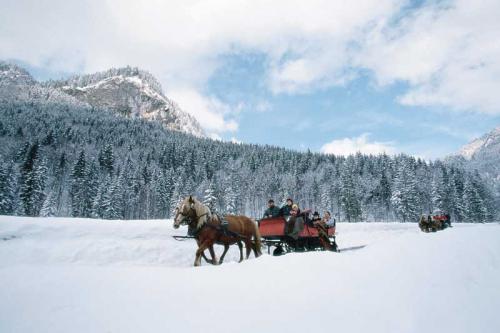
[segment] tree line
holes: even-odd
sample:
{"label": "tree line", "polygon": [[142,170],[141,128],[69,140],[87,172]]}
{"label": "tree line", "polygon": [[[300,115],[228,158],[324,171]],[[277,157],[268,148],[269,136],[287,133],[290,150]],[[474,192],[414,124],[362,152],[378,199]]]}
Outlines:
{"label": "tree line", "polygon": [[476,172],[440,161],[430,162],[403,154],[394,156],[357,154],[345,157],[308,152],[298,152],[278,147],[231,143],[193,137],[177,132],[166,130],[159,124],[142,120],[118,117],[104,110],[62,103],[42,102],[3,102],[0,109],[0,214],[11,215],[88,217],[110,219],[168,219],[181,198],[193,193],[220,213],[243,214],[260,218],[269,198],[282,203],[290,196],[302,207],[320,211],[329,210],[340,221],[417,221],[419,215],[438,210],[449,212],[454,221],[475,222],[493,221],[497,216],[495,198],[487,181]]}

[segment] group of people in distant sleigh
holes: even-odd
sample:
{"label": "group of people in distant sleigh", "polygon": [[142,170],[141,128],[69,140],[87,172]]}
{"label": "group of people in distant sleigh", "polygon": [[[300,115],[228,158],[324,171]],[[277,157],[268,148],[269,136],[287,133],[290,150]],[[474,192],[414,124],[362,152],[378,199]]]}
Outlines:
{"label": "group of people in distant sleigh", "polygon": [[317,211],[313,212],[312,219],[308,218],[310,211],[301,212],[297,204],[290,198],[288,198],[285,205],[280,208],[277,207],[273,199],[268,200],[268,208],[265,210],[263,218],[285,217],[284,218],[286,222],[285,229],[285,234],[295,240],[297,240],[301,231],[304,229],[304,225],[308,225],[310,227],[315,227],[318,231],[319,240],[324,248],[328,250],[332,250],[328,234],[328,228],[334,228],[336,224],[335,218],[332,218],[329,211],[325,211],[322,218]]}

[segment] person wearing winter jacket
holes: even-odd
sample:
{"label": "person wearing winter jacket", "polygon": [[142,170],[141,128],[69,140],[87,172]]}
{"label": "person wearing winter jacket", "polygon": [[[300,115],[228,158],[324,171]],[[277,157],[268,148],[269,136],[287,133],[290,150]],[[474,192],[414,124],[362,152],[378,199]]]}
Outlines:
{"label": "person wearing winter jacket", "polygon": [[316,211],[315,211],[312,216],[312,219],[305,223],[309,226],[314,227],[317,222],[321,221],[321,219],[319,213]]}
{"label": "person wearing winter jacket", "polygon": [[280,210],[277,206],[276,207],[273,199],[270,199],[268,202],[268,208],[265,210],[263,218],[271,218],[280,216]]}
{"label": "person wearing winter jacket", "polygon": [[301,217],[301,212],[297,204],[293,204],[291,211],[290,209],[290,214],[286,219],[286,225],[287,235],[296,240],[298,239],[300,233],[304,228],[304,220],[302,216]]}
{"label": "person wearing winter jacket", "polygon": [[335,218],[332,219],[329,211],[325,211],[324,214],[323,219],[326,225],[331,228],[336,226],[336,222]]}
{"label": "person wearing winter jacket", "polygon": [[280,216],[287,217],[291,215],[292,208],[293,204],[293,200],[290,198],[288,198],[285,205],[281,207],[280,212]]}

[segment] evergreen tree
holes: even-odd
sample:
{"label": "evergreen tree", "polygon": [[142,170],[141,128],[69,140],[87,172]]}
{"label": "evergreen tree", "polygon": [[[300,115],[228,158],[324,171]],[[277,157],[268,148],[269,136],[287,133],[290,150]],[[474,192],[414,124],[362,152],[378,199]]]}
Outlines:
{"label": "evergreen tree", "polygon": [[[386,155],[370,156],[359,154],[350,157],[336,156],[309,152],[303,153],[275,147],[228,143],[193,137],[167,130],[161,124],[137,119],[126,119],[79,105],[50,103],[43,101],[26,103],[13,102],[0,103],[0,133],[2,140],[0,171],[0,213],[37,215],[42,207],[55,199],[57,216],[89,216],[132,219],[167,217],[180,200],[191,194],[203,200],[208,193],[212,205],[217,209],[259,217],[269,197],[275,199],[278,205],[290,196],[303,209],[329,209],[338,220],[388,220],[415,221],[419,214],[436,206],[452,214],[452,218],[458,221],[492,221],[496,216],[500,200],[500,186],[487,175],[480,177],[461,166],[438,161],[429,162],[404,155],[390,157]],[[50,184],[50,195],[56,198],[45,197],[45,184]],[[31,144],[42,141],[42,146]]]}
{"label": "evergreen tree", "polygon": [[391,202],[396,214],[401,218],[403,222],[412,221],[417,221],[420,211],[421,213],[419,198],[416,181],[415,174],[413,167],[412,161],[406,158],[403,158],[397,172],[394,183],[394,188],[392,193]]}
{"label": "evergreen tree", "polygon": [[13,171],[11,167],[6,164],[0,163],[0,215],[9,215],[14,213],[15,195],[15,180],[13,176]]}
{"label": "evergreen tree", "polygon": [[102,168],[109,174],[112,174],[114,169],[114,157],[113,148],[111,144],[106,144],[104,148],[99,155],[99,163]]}
{"label": "evergreen tree", "polygon": [[71,205],[71,213],[73,217],[84,217],[86,210],[86,200],[88,199],[86,196],[86,172],[87,164],[86,159],[85,152],[82,150],[73,168],[71,175],[72,182],[70,191]]}
{"label": "evergreen tree", "polygon": [[466,179],[464,186],[464,192],[465,214],[466,222],[485,222],[487,215],[487,210],[485,206],[484,202],[479,193],[476,185],[474,181],[470,175]]}
{"label": "evergreen tree", "polygon": [[380,204],[384,210],[385,220],[388,220],[389,212],[390,210],[391,194],[392,196],[390,184],[385,171],[382,171],[382,174],[379,185],[379,194]]}
{"label": "evergreen tree", "polygon": [[44,191],[47,174],[47,169],[43,160],[39,156],[39,145],[36,141],[30,148],[21,167],[21,182],[20,197],[23,209],[25,215],[30,216],[38,216],[45,197]]}
{"label": "evergreen tree", "polygon": [[360,220],[362,214],[360,201],[357,195],[356,190],[357,186],[355,182],[353,173],[355,172],[354,167],[354,163],[352,160],[352,156],[351,159],[348,163],[343,173],[341,178],[340,199],[341,205],[346,218],[348,222],[355,222]]}
{"label": "evergreen tree", "polygon": [[46,197],[43,203],[42,207],[40,211],[40,216],[43,217],[52,217],[56,215],[57,205],[56,198],[56,194],[55,196],[54,192],[50,192]]}
{"label": "evergreen tree", "polygon": [[206,188],[204,192],[202,203],[207,206],[210,210],[212,212],[216,212],[216,206],[217,198],[215,195],[216,190],[215,187],[214,183],[211,181],[209,181]]}

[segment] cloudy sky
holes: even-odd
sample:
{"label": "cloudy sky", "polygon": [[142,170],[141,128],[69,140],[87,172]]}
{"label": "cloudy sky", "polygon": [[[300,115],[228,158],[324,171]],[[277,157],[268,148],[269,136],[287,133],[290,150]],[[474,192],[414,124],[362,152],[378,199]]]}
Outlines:
{"label": "cloudy sky", "polygon": [[24,66],[38,79],[58,78],[78,73],[88,73],[126,65],[137,66],[153,73],[161,82],[166,94],[199,119],[207,132],[224,139],[253,143],[265,143],[297,149],[347,154],[357,151],[376,153],[383,151],[390,153],[404,152],[428,158],[440,157],[457,150],[460,146],[500,124],[500,1],[424,1],[362,0],[354,1],[228,0],[202,1],[48,0],[44,1],[0,0],[0,59],[13,61]]}

